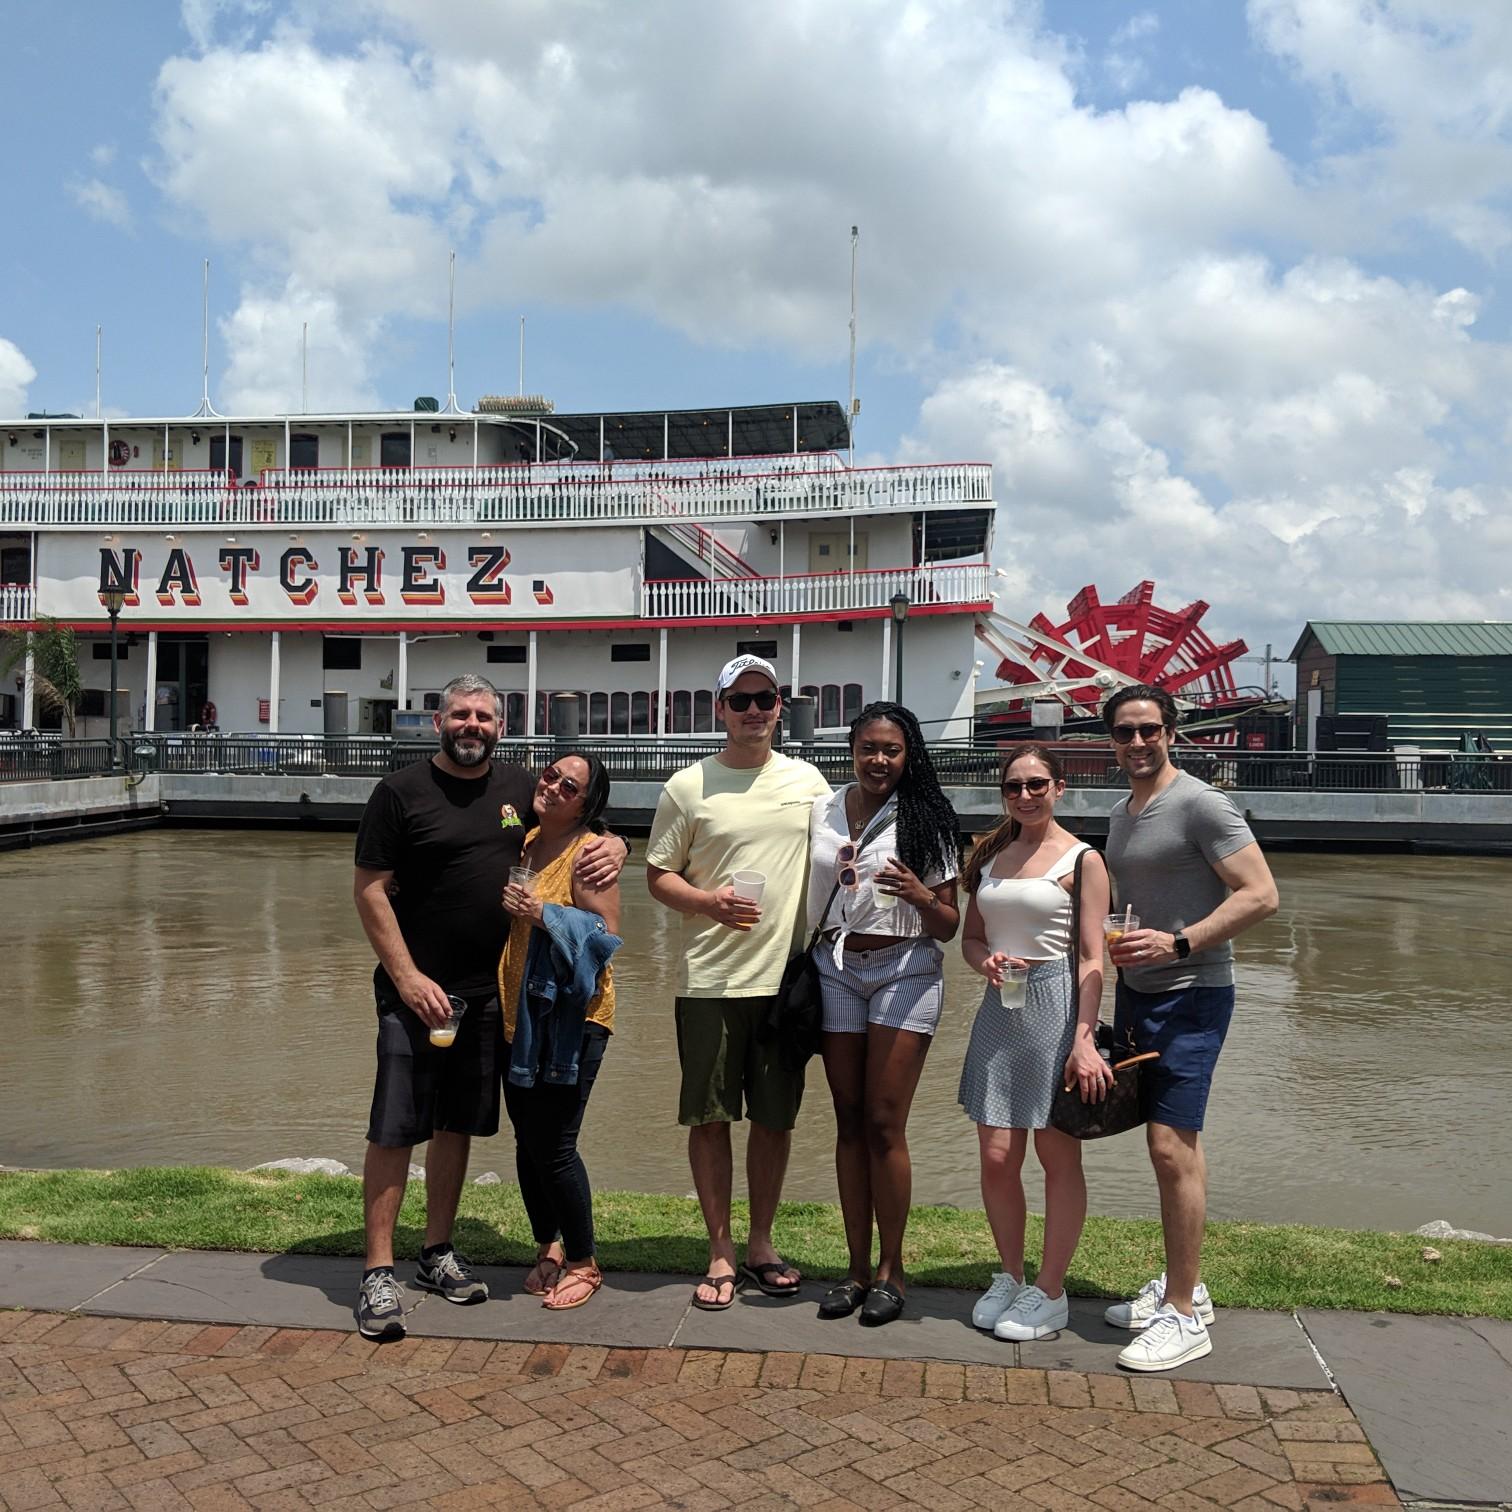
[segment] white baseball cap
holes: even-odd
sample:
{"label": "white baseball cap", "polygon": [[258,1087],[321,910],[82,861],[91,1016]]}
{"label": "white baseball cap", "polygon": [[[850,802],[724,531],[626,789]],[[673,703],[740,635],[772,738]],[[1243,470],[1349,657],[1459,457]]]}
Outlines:
{"label": "white baseball cap", "polygon": [[749,672],[759,673],[770,681],[774,689],[781,691],[776,670],[769,661],[751,654],[742,654],[727,662],[721,670],[716,683],[716,696],[721,698],[740,676]]}

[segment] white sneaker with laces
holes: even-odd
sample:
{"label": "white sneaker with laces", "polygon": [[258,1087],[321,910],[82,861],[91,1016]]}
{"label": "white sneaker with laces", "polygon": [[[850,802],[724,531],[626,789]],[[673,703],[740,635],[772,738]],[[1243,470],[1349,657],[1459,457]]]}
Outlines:
{"label": "white sneaker with laces", "polygon": [[997,1321],[993,1331],[996,1338],[1024,1342],[1047,1337],[1065,1327],[1069,1316],[1069,1305],[1064,1290],[1059,1298],[1051,1299],[1038,1286],[1026,1286]]}
{"label": "white sneaker with laces", "polygon": [[[1166,1277],[1163,1273],[1145,1284],[1134,1298],[1128,1301],[1111,1304],[1105,1311],[1105,1321],[1111,1326],[1137,1331],[1144,1329],[1165,1301]],[[1199,1282],[1194,1290],[1193,1304],[1196,1317],[1207,1327],[1215,1322],[1215,1313],[1207,1287]]]}
{"label": "white sneaker with laces", "polygon": [[1172,1369],[1211,1353],[1212,1345],[1207,1328],[1200,1318],[1183,1316],[1168,1304],[1163,1304],[1133,1341],[1118,1355],[1117,1362],[1122,1368],[1143,1372],[1156,1372]]}
{"label": "white sneaker with laces", "polygon": [[972,1314],[973,1327],[991,1332],[1001,1316],[1025,1287],[1022,1281],[1005,1272],[994,1273],[989,1287],[974,1306]]}

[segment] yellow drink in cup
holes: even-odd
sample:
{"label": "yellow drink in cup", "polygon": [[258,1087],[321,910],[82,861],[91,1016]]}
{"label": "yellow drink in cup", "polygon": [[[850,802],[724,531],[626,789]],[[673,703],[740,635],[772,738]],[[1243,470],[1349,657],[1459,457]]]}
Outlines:
{"label": "yellow drink in cup", "polygon": [[1106,915],[1103,928],[1106,943],[1110,953],[1126,932],[1140,928],[1140,918],[1132,913],[1121,913]]}
{"label": "yellow drink in cup", "polygon": [[437,1048],[448,1048],[454,1043],[459,1029],[461,1020],[467,1009],[467,1004],[462,998],[448,994],[450,1014],[447,1024],[431,1027],[428,1035],[430,1044]]}

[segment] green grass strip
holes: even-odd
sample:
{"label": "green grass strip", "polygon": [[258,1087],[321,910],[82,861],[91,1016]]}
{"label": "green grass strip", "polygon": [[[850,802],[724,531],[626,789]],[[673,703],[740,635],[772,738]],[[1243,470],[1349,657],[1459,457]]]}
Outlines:
{"label": "green grass strip", "polygon": [[[358,1256],[363,1251],[360,1183],[350,1178],[199,1168],[145,1168],[105,1172],[74,1170],[0,1173],[0,1237],[69,1243]],[[1450,1241],[1431,1241],[1441,1260],[1423,1259],[1430,1242],[1414,1235],[1216,1221],[1208,1227],[1203,1276],[1223,1306],[1250,1308],[1315,1307],[1512,1318],[1512,1246]],[[688,1198],[605,1191],[594,1196],[599,1258],[605,1269],[702,1275],[707,1245],[697,1204]],[[905,1261],[915,1284],[980,1289],[998,1262],[982,1212],[920,1206],[911,1215]],[[1090,1218],[1066,1285],[1075,1295],[1125,1296],[1162,1268],[1159,1224],[1152,1220]],[[534,1254],[516,1187],[467,1185],[455,1237],[458,1248],[476,1262],[523,1264]],[[839,1212],[835,1205],[792,1203],[781,1208],[775,1232],[780,1249],[811,1278],[840,1278],[847,1258]],[[424,1187],[412,1182],[399,1219],[399,1253],[417,1253],[424,1220]],[[1040,1220],[1032,1216],[1028,1250],[1035,1255],[1040,1243]],[[744,1231],[744,1204],[736,1203],[735,1230]]]}

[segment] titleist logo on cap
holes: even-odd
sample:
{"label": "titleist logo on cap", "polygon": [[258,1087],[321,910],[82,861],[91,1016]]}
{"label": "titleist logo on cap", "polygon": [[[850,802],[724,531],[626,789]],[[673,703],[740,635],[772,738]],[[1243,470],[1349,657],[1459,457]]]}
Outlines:
{"label": "titleist logo on cap", "polygon": [[745,654],[736,657],[726,663],[719,674],[716,686],[717,695],[722,697],[741,675],[750,672],[759,673],[770,681],[774,689],[780,689],[776,670],[769,661],[751,654]]}

